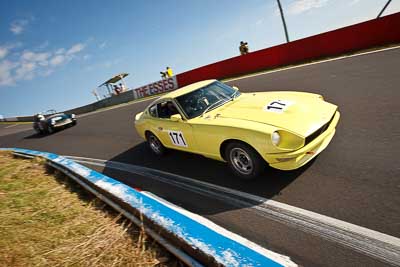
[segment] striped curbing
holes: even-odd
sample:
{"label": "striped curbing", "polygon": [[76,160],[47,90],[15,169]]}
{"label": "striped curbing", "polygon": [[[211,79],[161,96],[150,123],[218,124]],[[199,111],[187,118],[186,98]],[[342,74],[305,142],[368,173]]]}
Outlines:
{"label": "striped curbing", "polygon": [[[155,196],[146,192],[140,192],[122,183],[77,163],[72,160],[52,153],[42,152],[25,149],[15,148],[11,149],[14,153],[42,157],[50,161],[52,166],[59,166],[74,176],[80,177],[87,184],[94,188],[98,188],[118,198],[121,203],[129,206],[138,211],[153,224],[159,227],[182,242],[191,251],[199,252],[203,255],[202,259],[207,259],[207,264],[230,266],[298,266],[289,257],[276,253],[261,247],[212,223],[206,219],[182,209]],[[193,266],[199,266],[196,264],[189,264]],[[102,200],[104,196],[99,195]],[[113,203],[119,207],[123,206]]]}

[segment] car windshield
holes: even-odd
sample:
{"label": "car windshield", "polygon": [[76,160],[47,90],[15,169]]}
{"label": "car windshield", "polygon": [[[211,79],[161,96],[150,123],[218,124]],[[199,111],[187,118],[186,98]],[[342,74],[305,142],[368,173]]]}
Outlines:
{"label": "car windshield", "polygon": [[240,92],[225,84],[217,81],[216,82],[176,98],[177,101],[189,119],[196,117],[205,113],[222,105],[240,95]]}
{"label": "car windshield", "polygon": [[58,114],[54,114],[46,116],[46,119],[56,118],[57,117],[62,117],[66,115],[63,113],[56,113]]}

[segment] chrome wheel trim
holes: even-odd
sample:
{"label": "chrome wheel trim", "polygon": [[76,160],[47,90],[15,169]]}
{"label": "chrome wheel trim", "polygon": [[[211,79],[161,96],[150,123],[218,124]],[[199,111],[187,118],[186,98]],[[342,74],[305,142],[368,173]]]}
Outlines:
{"label": "chrome wheel trim", "polygon": [[229,152],[230,160],[235,170],[244,175],[248,175],[252,173],[254,166],[253,161],[249,155],[245,150],[236,147],[236,148],[231,149],[230,154]]}
{"label": "chrome wheel trim", "polygon": [[149,143],[151,148],[156,154],[160,154],[161,152],[161,144],[159,140],[153,135],[152,134],[149,138]]}

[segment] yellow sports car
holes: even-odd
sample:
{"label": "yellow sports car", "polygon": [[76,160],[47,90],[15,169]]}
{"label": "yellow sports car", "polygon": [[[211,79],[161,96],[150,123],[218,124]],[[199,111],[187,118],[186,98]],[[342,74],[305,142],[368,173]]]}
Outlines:
{"label": "yellow sports car", "polygon": [[137,114],[135,118],[135,127],[140,136],[147,141],[152,151],[158,155],[163,155],[167,148],[175,149],[200,154],[206,157],[227,162],[236,176],[245,179],[255,178],[262,172],[267,162],[271,167],[283,170],[291,170],[301,167],[326,148],[335,133],[335,128],[338,123],[340,115],[336,105],[324,101],[323,97],[317,94],[301,92],[274,92],[242,93],[235,87],[231,87],[219,81],[213,80],[207,80],[192,84],[162,96],[149,105],[144,111]]}

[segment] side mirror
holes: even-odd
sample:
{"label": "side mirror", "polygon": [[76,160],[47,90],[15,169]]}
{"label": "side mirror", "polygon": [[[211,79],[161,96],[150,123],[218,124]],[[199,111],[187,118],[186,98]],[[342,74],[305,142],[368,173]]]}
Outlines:
{"label": "side mirror", "polygon": [[170,115],[170,120],[174,122],[177,122],[182,121],[182,116],[179,114],[175,114],[171,116]]}
{"label": "side mirror", "polygon": [[239,88],[235,86],[232,86],[233,89],[237,91],[239,91]]}

